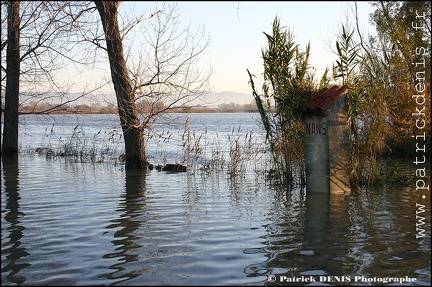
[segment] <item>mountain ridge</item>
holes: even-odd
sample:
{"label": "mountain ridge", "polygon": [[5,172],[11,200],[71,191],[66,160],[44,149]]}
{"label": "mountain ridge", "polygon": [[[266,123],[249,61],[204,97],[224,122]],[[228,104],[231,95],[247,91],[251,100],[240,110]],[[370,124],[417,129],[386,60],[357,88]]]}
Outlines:
{"label": "mountain ridge", "polygon": [[222,91],[220,92],[210,92],[206,95],[204,97],[201,101],[206,105],[217,106],[217,105],[226,104],[232,104],[230,103],[238,104],[242,105],[249,104],[254,100],[252,95],[250,94],[236,92],[228,91]]}
{"label": "mountain ridge", "polygon": [[[253,103],[254,100],[252,94],[248,94],[244,93],[229,91],[225,90],[226,91],[217,92],[211,91],[203,95],[202,98],[194,100],[189,104],[203,106],[216,107],[220,105],[229,104],[247,105]],[[71,92],[58,97],[59,100],[57,100],[57,96],[53,93],[47,93],[46,98],[50,103],[59,103],[60,99],[64,101],[77,101],[77,104],[81,104],[104,103],[110,102],[115,103],[116,99],[115,94],[101,94],[97,95],[93,94],[88,94],[82,97],[83,93],[77,92]],[[24,94],[23,97],[24,99],[27,95],[30,99],[34,96]]]}

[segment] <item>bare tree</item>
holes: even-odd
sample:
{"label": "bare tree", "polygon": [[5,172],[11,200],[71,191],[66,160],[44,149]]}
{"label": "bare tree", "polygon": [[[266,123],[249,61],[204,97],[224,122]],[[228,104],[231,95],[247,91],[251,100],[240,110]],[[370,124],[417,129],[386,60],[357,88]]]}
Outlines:
{"label": "bare tree", "polygon": [[[175,5],[153,13],[148,17],[141,17],[135,20],[126,15],[126,23],[118,24],[120,2],[102,1],[94,1],[101,21],[88,17],[81,20],[86,13],[94,11],[95,7],[91,7],[92,2],[46,1],[33,2],[27,1],[21,7],[21,54],[20,59],[21,71],[19,84],[25,88],[26,93],[21,93],[21,103],[28,101],[37,102],[53,98],[61,101],[41,113],[49,112],[77,99],[65,98],[68,94],[68,87],[59,83],[55,75],[57,71],[69,64],[83,65],[87,63],[97,63],[100,51],[107,52],[110,66],[111,76],[117,101],[117,107],[124,135],[126,155],[126,168],[143,168],[147,165],[145,152],[146,138],[143,131],[148,130],[151,120],[170,109],[181,107],[202,96],[207,90],[207,85],[210,74],[201,74],[196,65],[199,58],[209,44],[202,31],[193,33],[189,27],[179,28],[178,16]],[[147,24],[142,30],[143,38],[138,54],[130,43],[138,43],[134,37],[129,43],[126,38],[143,22]],[[9,70],[3,64],[4,55],[3,49],[9,45],[2,39],[2,70]],[[81,44],[94,44],[98,49],[83,49]],[[102,23],[103,32],[100,31],[98,23]],[[77,97],[82,97],[89,92],[84,92]],[[56,92],[48,95],[46,90]],[[2,86],[6,79],[2,77]],[[124,47],[129,49],[124,53]],[[143,115],[142,121],[138,115]]]}
{"label": "bare tree", "polygon": [[[85,92],[73,98],[67,97],[70,89],[69,84],[62,84],[56,78],[56,73],[70,63],[77,65],[85,65],[89,62],[85,55],[75,47],[81,43],[76,36],[81,28],[79,21],[86,12],[91,12],[94,8],[89,7],[90,2],[42,1],[10,1],[2,3],[2,11],[7,7],[7,13],[1,13],[8,18],[2,18],[1,62],[2,76],[1,80],[2,92],[2,99],[5,103],[4,116],[3,144],[2,149],[4,155],[18,153],[18,125],[19,107],[27,101],[52,101],[56,103],[49,109],[38,113],[46,113],[64,107],[89,93]],[[3,32],[7,30],[7,35]]]}
{"label": "bare tree", "polygon": [[[121,29],[118,22],[120,1],[94,1],[100,15],[105,35],[106,45],[114,88],[116,95],[119,115],[124,135],[125,144],[126,168],[143,168],[147,165],[145,147],[145,131],[149,130],[149,124],[158,115],[170,109],[181,107],[202,96],[206,91],[210,74],[201,74],[195,65],[209,43],[202,32],[192,33],[189,27],[178,32],[179,23],[178,15],[174,5],[169,7],[168,12],[164,10],[159,10],[148,17],[142,17],[132,24],[130,22]],[[144,42],[139,42],[141,53],[137,54],[130,52],[127,59],[124,49],[127,34],[144,19],[148,19],[146,27],[142,30]],[[100,40],[93,40],[92,42],[100,44]],[[139,114],[143,115],[143,120],[139,119]],[[129,51],[136,51],[130,47]]]}
{"label": "bare tree", "polygon": [[[21,94],[21,103],[32,100],[49,100],[56,99],[58,103],[68,101],[65,97],[70,89],[70,83],[63,83],[56,78],[56,74],[72,62],[76,67],[80,66],[84,67],[93,62],[80,46],[81,42],[77,36],[85,23],[80,21],[87,12],[91,12],[94,8],[89,7],[90,2],[42,1],[22,1],[20,11],[21,24],[19,28],[21,41],[20,52],[21,69],[20,74],[20,85],[25,93]],[[2,70],[5,71],[3,50],[7,43],[7,38],[2,36],[2,58]],[[2,87],[6,78],[2,77]],[[87,25],[95,25],[91,23]]]}
{"label": "bare tree", "polygon": [[207,72],[197,69],[197,64],[202,54],[208,48],[210,41],[203,30],[192,31],[190,25],[182,29],[176,4],[167,4],[157,11],[141,30],[143,41],[138,43],[140,47],[138,57],[129,59],[132,65],[132,80],[134,84],[135,96],[140,113],[143,117],[142,121],[144,128],[151,128],[147,125],[159,115],[173,109],[193,105],[195,101],[200,99],[209,89],[208,85],[211,71]]}
{"label": "bare tree", "polygon": [[20,8],[20,1],[8,1],[7,27],[8,34],[7,53],[6,60],[7,64],[6,73],[7,80],[6,84],[5,105],[3,141],[2,146],[2,156],[16,156],[18,153],[18,113],[19,91],[20,63],[20,32],[19,28],[20,24],[20,16],[19,12]]}
{"label": "bare tree", "polygon": [[126,161],[125,164],[126,169],[144,168],[146,163],[145,149],[143,132],[143,128],[140,124],[134,98],[134,94],[133,85],[128,72],[124,55],[122,40],[119,25],[117,20],[118,16],[118,8],[121,2],[115,1],[94,1],[99,12],[105,35],[106,45],[110,66],[112,79],[116,95],[119,115],[124,136]]}

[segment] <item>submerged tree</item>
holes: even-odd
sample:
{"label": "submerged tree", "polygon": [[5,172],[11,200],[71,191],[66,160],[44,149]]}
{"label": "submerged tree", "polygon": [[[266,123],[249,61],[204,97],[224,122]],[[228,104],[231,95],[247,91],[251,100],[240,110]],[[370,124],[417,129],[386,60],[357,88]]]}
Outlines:
{"label": "submerged tree", "polygon": [[[206,39],[200,34],[192,34],[189,29],[185,29],[180,33],[175,33],[178,26],[177,17],[171,8],[168,12],[160,10],[150,16],[155,19],[153,30],[147,28],[144,33],[145,42],[142,48],[146,53],[135,55],[137,59],[126,59],[124,50],[125,38],[121,31],[118,21],[120,1],[95,1],[103,26],[112,79],[116,95],[119,115],[124,135],[126,164],[126,169],[139,168],[145,168],[147,164],[145,131],[148,131],[150,123],[158,115],[170,109],[184,105],[204,94],[206,90],[209,76],[200,74],[194,66],[199,57],[208,45],[206,41],[201,47],[201,41]],[[138,117],[143,114],[142,122]],[[151,47],[146,51],[145,46]],[[126,29],[126,33],[131,30]]]}
{"label": "submerged tree", "polygon": [[[390,152],[402,154],[408,153],[414,145],[412,135],[418,132],[413,115],[416,106],[416,102],[412,95],[417,94],[424,94],[425,101],[424,106],[430,108],[431,90],[430,82],[431,76],[431,1],[378,1],[372,3],[375,10],[371,16],[371,22],[375,26],[378,38],[370,36],[364,40],[364,46],[367,53],[370,67],[382,70],[386,76],[377,88],[381,89],[381,94],[387,96],[390,110],[390,132],[385,140]],[[425,118],[427,130],[430,130],[430,116]],[[375,58],[379,61],[372,62],[369,58]],[[428,133],[428,141],[430,144],[430,133]]]}
{"label": "submerged tree", "polygon": [[[2,29],[2,71],[6,72],[2,79],[2,91],[6,85],[6,81],[14,81],[9,86],[7,100],[8,104],[5,110],[5,130],[4,135],[8,135],[6,142],[14,137],[13,143],[6,145],[18,152],[18,105],[28,100],[36,104],[51,97],[60,103],[50,106],[48,110],[29,112],[46,113],[58,109],[77,99],[64,98],[68,93],[68,87],[61,85],[54,73],[72,62],[77,67],[87,64],[93,64],[100,60],[100,51],[104,51],[103,60],[108,55],[112,80],[117,101],[117,107],[124,135],[127,168],[143,168],[147,165],[145,152],[146,138],[144,131],[148,131],[156,116],[170,109],[181,107],[202,96],[207,90],[209,74],[203,74],[195,65],[209,43],[202,30],[194,34],[189,27],[181,28],[174,6],[168,7],[167,11],[159,10],[147,18],[143,17],[136,19],[127,16],[121,26],[118,21],[120,2],[102,1],[91,2],[57,1],[26,1],[21,7],[21,15],[10,13],[8,17],[22,20],[22,25],[15,27],[14,33],[21,33],[21,47],[14,48],[14,39],[3,34],[8,29]],[[127,40],[126,36],[142,22],[151,19],[143,30],[144,43],[136,39]],[[4,51],[7,47],[9,51],[15,51],[21,65],[21,70],[5,64],[6,55]],[[26,94],[22,93],[18,100],[18,86],[25,86]],[[97,9],[101,20],[94,20],[91,16]],[[96,90],[96,88],[89,92],[83,92],[78,98]],[[131,48],[133,44],[140,45],[135,51]],[[2,28],[6,25],[6,18],[2,18]],[[98,23],[102,23],[103,31],[101,34]],[[3,9],[10,2],[2,2]],[[95,49],[88,49],[88,44],[92,45]],[[11,87],[16,90],[13,97]],[[22,76],[19,81],[15,75]],[[12,126],[16,133],[10,132]],[[10,105],[13,99],[17,103]],[[16,111],[16,115],[8,110]],[[48,94],[47,90],[55,93]],[[19,1],[14,4],[19,6]]]}
{"label": "submerged tree", "polygon": [[140,123],[134,97],[133,85],[128,72],[123,50],[122,37],[117,19],[118,15],[118,8],[121,2],[115,1],[94,1],[99,12],[105,35],[106,47],[110,65],[112,79],[117,100],[118,111],[124,136],[126,159],[126,169],[141,168],[145,167],[146,161],[143,128]]}
{"label": "submerged tree", "polygon": [[[10,1],[6,4],[8,5],[7,22],[7,50],[6,61],[7,65],[6,69],[6,86],[5,99],[4,122],[4,127],[2,149],[2,156],[16,156],[18,153],[18,116],[19,94],[20,59],[20,1]],[[2,41],[2,49],[5,44]]]}
{"label": "submerged tree", "polygon": [[[19,107],[27,101],[38,102],[52,100],[56,103],[46,110],[38,111],[38,113],[47,113],[57,109],[64,108],[68,104],[84,96],[85,92],[73,99],[65,97],[70,88],[56,81],[56,72],[63,68],[69,63],[73,63],[85,66],[88,60],[81,56],[86,54],[81,52],[79,58],[74,50],[78,42],[73,37],[77,35],[78,28],[82,25],[79,21],[88,9],[86,2],[60,1],[6,1],[1,4],[2,10],[8,9],[2,13],[2,23],[1,62],[2,76],[1,80],[2,88],[2,99],[5,103],[4,116],[3,142],[2,151],[3,155],[18,153],[18,117],[21,112]],[[26,113],[35,113],[34,109]]]}

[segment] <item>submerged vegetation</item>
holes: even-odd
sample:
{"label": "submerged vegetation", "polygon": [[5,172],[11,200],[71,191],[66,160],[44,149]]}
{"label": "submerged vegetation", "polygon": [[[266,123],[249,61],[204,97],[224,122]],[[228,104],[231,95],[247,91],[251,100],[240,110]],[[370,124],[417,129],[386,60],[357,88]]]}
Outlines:
{"label": "submerged vegetation", "polygon": [[[182,129],[175,128],[171,130],[155,131],[149,137],[150,152],[148,166],[150,170],[164,171],[163,167],[170,165],[177,165],[185,168],[181,170],[190,173],[216,174],[225,173],[232,178],[243,177],[246,173],[263,174],[269,169],[266,149],[259,135],[255,135],[252,131],[244,131],[240,126],[232,128],[231,132],[224,134],[215,133],[207,128],[202,132],[193,131],[189,125],[189,118],[186,118]],[[81,125],[76,125],[70,132],[70,136],[59,136],[56,125],[45,129],[44,140],[37,149],[25,148],[23,153],[44,156],[50,159],[63,158],[78,162],[96,163],[109,162],[116,164],[124,164],[124,147],[122,141],[122,134],[119,130],[113,129],[100,130],[93,134],[89,134]]]}
{"label": "submerged vegetation", "polygon": [[63,157],[72,159],[78,162],[91,162],[95,163],[107,161],[112,161],[117,162],[122,160],[122,156],[118,154],[118,150],[123,147],[122,138],[122,134],[117,130],[100,130],[96,133],[89,136],[81,126],[77,125],[73,128],[69,137],[65,138],[56,135],[56,127],[53,125],[50,129],[46,128],[44,135],[46,142],[42,142],[43,146],[37,147],[35,150],[27,149],[26,153],[30,154],[34,153],[45,156],[49,158]]}
{"label": "submerged vegetation", "polygon": [[[357,24],[356,29],[343,24],[336,44],[336,52],[339,58],[333,68],[333,78],[349,88],[346,112],[350,134],[349,142],[350,152],[350,167],[356,177],[351,179],[355,188],[379,185],[385,182],[405,181],[402,179],[394,179],[395,170],[383,172],[382,160],[403,156],[416,157],[419,145],[413,142],[413,136],[423,129],[428,130],[420,146],[425,153],[426,146],[430,144],[430,118],[417,113],[415,94],[422,94],[425,107],[430,105],[430,53],[419,53],[418,49],[430,51],[430,20],[431,2],[388,2],[380,1],[372,4],[376,9],[371,18],[371,22],[376,28],[377,36],[369,35],[365,38],[361,33]],[[418,30],[411,28],[414,22],[429,29]],[[413,67],[414,63],[424,63],[420,70]],[[418,119],[425,123],[421,128],[417,124]]]}
{"label": "submerged vegetation", "polygon": [[[175,171],[184,171],[191,175],[201,175],[217,177],[227,175],[229,179],[236,181],[249,176],[266,179],[269,184],[291,191],[290,186],[281,182],[279,173],[275,168],[273,156],[268,146],[265,142],[265,135],[245,130],[240,126],[234,127],[227,133],[218,133],[207,128],[197,131],[192,128],[187,117],[183,125],[169,130],[165,129],[161,132],[155,132],[149,141],[149,168],[152,172],[165,171],[164,167],[174,165],[185,169]],[[50,160],[62,159],[75,162],[91,164],[99,164],[104,163],[124,166],[124,150],[121,131],[114,129],[102,129],[96,132],[90,132],[81,125],[71,126],[69,131],[60,132],[59,127],[54,125],[46,130],[39,148],[23,148],[21,153],[45,157]],[[397,161],[387,159],[379,161],[380,172],[386,175],[379,184],[382,188],[412,184],[415,178],[409,177],[406,167],[400,165]],[[298,185],[295,181],[294,186]]]}

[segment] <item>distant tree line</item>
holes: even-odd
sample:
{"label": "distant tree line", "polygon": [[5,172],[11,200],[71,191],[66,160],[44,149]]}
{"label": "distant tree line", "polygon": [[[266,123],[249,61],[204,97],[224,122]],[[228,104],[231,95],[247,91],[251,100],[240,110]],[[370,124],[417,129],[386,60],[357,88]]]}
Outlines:
{"label": "distant tree line", "polygon": [[[104,103],[74,104],[63,104],[61,105],[53,104],[42,101],[31,100],[28,103],[20,105],[19,110],[19,114],[34,114],[57,113],[110,113],[108,114],[117,113],[117,108],[115,104],[111,103]],[[248,104],[228,103],[218,105],[208,106],[199,105],[193,106],[186,105],[172,110],[166,112],[193,113],[207,113],[230,112],[234,113],[241,112],[258,112],[256,105],[252,102]],[[164,109],[164,104],[159,102],[159,106],[155,106],[154,109]],[[145,106],[136,106],[141,110],[145,110]],[[3,113],[3,108],[1,112]]]}

